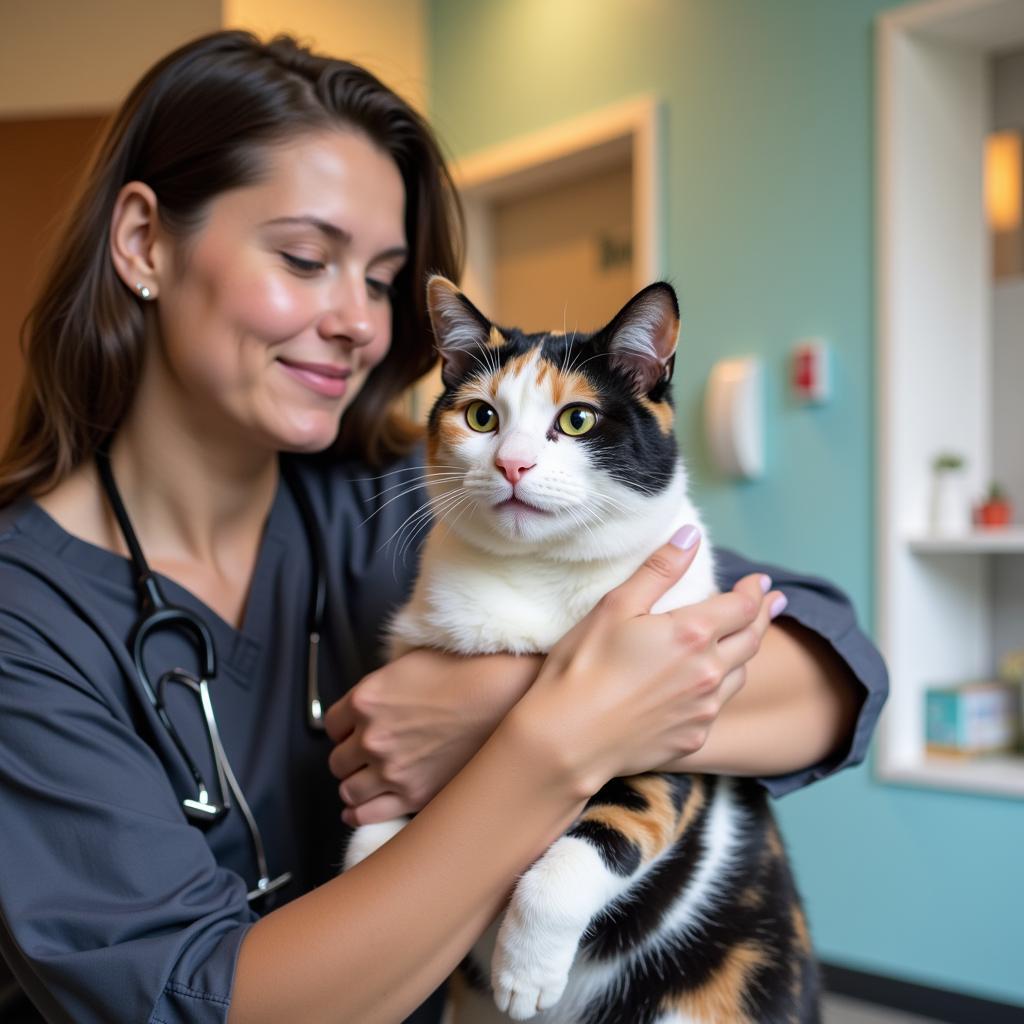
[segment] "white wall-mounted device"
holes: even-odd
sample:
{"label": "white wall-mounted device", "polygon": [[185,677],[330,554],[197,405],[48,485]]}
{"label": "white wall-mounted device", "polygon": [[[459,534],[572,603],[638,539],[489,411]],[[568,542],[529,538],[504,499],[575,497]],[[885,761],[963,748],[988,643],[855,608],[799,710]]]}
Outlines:
{"label": "white wall-mounted device", "polygon": [[726,476],[755,480],[764,474],[764,429],[763,368],[760,358],[752,356],[722,360],[715,364],[710,374],[704,402],[705,428],[712,461],[716,468]]}

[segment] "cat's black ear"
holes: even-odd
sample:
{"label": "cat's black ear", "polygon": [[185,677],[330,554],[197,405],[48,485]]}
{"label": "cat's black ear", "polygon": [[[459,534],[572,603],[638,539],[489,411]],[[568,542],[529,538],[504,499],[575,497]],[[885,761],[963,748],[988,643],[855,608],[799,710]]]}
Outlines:
{"label": "cat's black ear", "polygon": [[680,324],[678,303],[674,289],[666,283],[660,282],[646,287],[630,300],[602,332],[613,367],[623,372],[633,381],[638,394],[646,395],[671,377]]}
{"label": "cat's black ear", "polygon": [[492,324],[459,290],[451,281],[440,275],[433,275],[427,283],[427,305],[438,350],[442,359],[442,381],[448,387],[459,380],[474,362],[479,362],[478,350],[486,346],[491,336]]}

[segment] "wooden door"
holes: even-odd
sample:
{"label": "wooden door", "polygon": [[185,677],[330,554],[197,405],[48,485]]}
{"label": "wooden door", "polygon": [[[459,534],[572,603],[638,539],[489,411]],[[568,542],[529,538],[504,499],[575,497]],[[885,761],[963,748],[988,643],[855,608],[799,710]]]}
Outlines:
{"label": "wooden door", "polygon": [[92,116],[23,120],[0,120],[0,444],[7,443],[16,397],[22,377],[22,360],[19,339],[21,328],[39,285],[49,246],[58,243],[58,228],[106,119]]}

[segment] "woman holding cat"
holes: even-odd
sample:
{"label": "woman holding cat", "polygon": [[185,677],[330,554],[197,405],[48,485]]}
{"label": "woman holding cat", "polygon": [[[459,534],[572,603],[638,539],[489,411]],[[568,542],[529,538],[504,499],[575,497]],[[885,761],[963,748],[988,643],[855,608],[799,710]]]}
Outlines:
{"label": "woman holding cat", "polygon": [[[398,524],[388,510],[364,520],[388,495],[377,468],[412,467],[412,436],[384,409],[432,363],[422,283],[430,268],[458,276],[457,233],[451,187],[432,136],[415,113],[361,68],[311,55],[287,39],[264,45],[244,33],[217,33],[177,50],[145,76],[112,123],[29,324],[26,381],[13,438],[0,467],[0,950],[43,1019],[106,1022],[400,1021],[445,978],[496,912],[514,879],[609,777],[671,764],[775,776],[788,771],[821,772],[860,758],[884,688],[884,673],[840,598],[826,585],[792,576],[787,596],[813,631],[768,626],[780,596],[752,566],[729,592],[666,616],[644,614],[687,567],[700,541],[687,532],[659,550],[539,664],[499,656],[461,661],[419,651],[353,685],[377,666],[378,625],[409,587],[379,545]],[[306,724],[308,595],[317,567],[307,548],[304,503],[322,543],[326,609],[317,665],[336,754],[354,821],[393,813],[389,800],[422,812],[393,842],[348,874],[332,878],[340,842],[336,787],[326,767],[333,741]],[[136,666],[130,654],[141,601],[100,466],[108,465],[141,548],[169,599],[202,626],[157,634]],[[182,796],[218,774],[217,740],[235,773],[220,782],[236,806],[197,828],[182,814]],[[290,871],[290,884],[262,892],[239,789],[259,829],[270,874]],[[195,637],[208,635],[219,660],[216,677],[197,660]],[[784,738],[744,747],[749,725]],[[140,674],[159,681],[159,707],[138,688]],[[206,673],[211,686],[187,688],[163,685]],[[410,760],[421,782],[390,782]],[[463,728],[472,693],[480,697],[470,731]],[[220,733],[207,735],[211,704]]]}

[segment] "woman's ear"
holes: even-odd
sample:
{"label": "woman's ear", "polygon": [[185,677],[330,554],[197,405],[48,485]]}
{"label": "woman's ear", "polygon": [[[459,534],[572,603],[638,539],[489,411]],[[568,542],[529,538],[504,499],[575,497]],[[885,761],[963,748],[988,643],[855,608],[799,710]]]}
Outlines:
{"label": "woman's ear", "polygon": [[116,199],[111,223],[110,246],[111,256],[116,272],[131,292],[146,299],[158,297],[161,272],[163,265],[157,197],[149,185],[133,180],[122,187]]}

